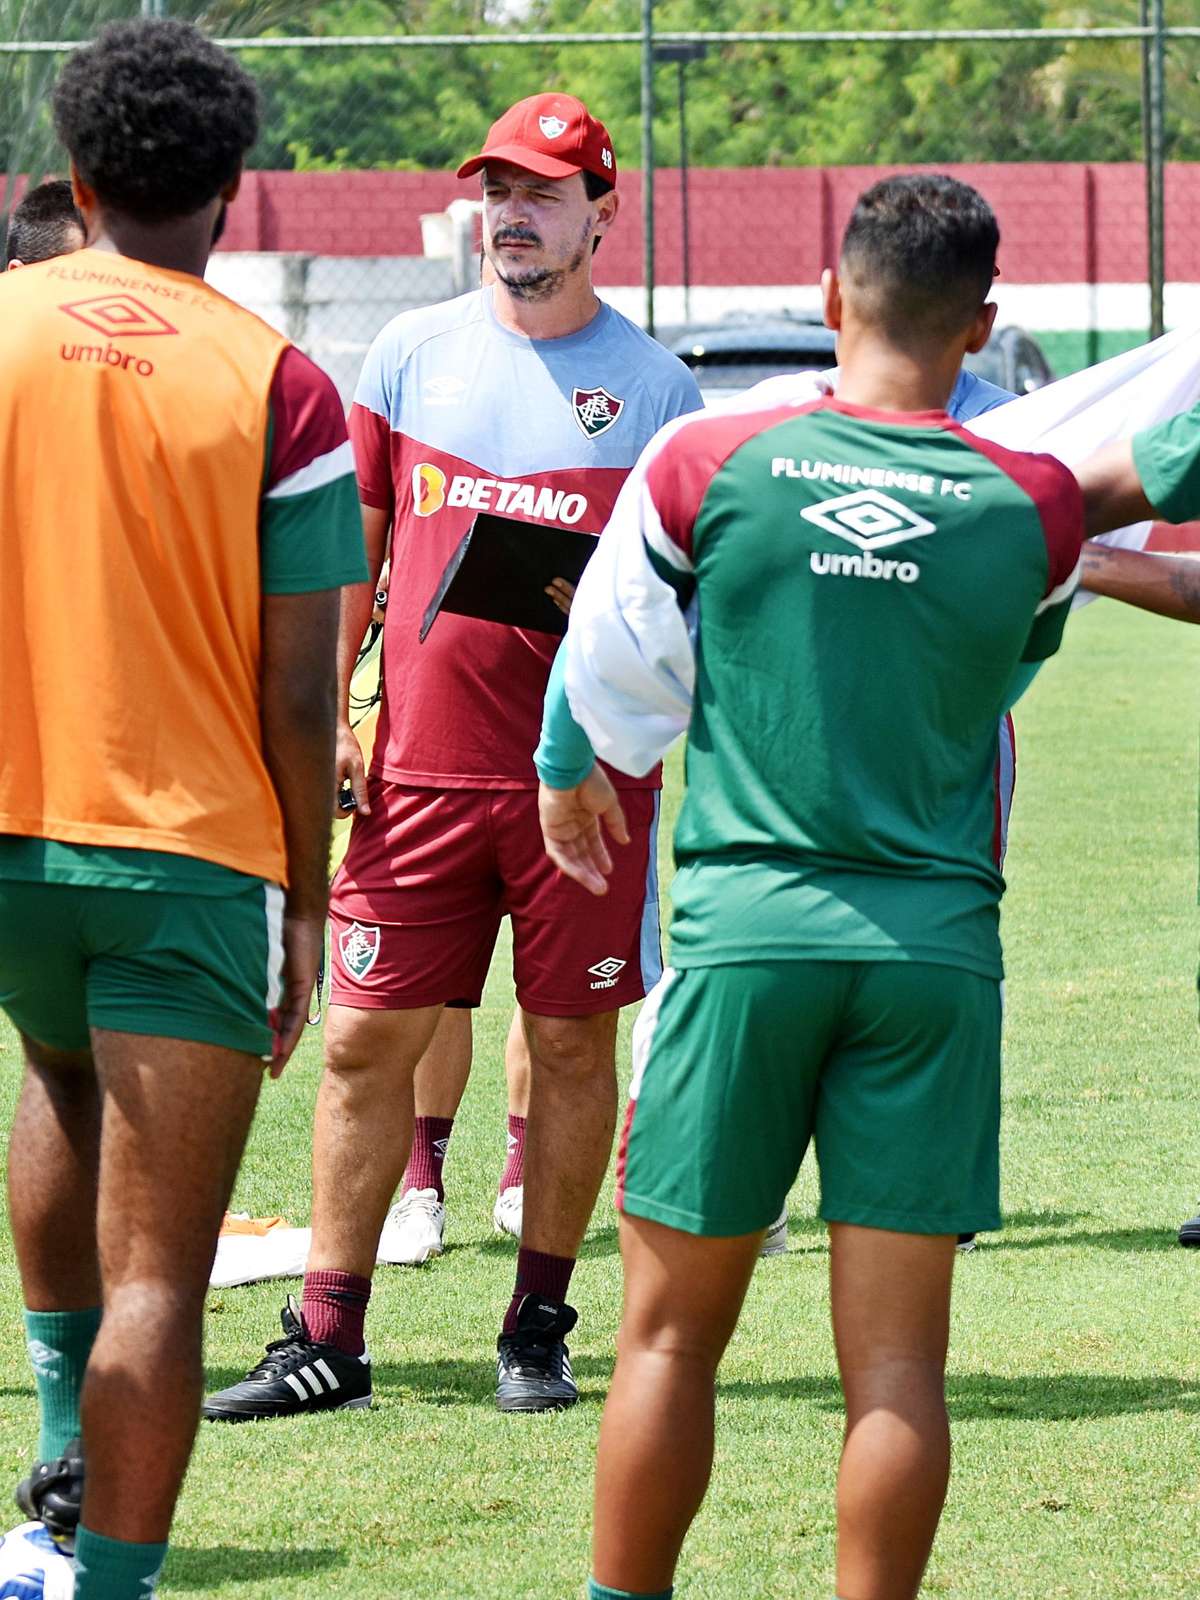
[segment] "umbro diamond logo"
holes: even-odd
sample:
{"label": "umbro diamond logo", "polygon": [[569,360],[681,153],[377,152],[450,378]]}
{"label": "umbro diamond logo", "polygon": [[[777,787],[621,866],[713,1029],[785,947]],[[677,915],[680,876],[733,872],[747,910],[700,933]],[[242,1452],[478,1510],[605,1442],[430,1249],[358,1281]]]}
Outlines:
{"label": "umbro diamond logo", "polygon": [[122,337],[175,335],[179,330],[157,312],[132,295],[123,293],[113,293],[60,305],[60,309],[83,324],[109,338]]}
{"label": "umbro diamond logo", "polygon": [[589,985],[592,990],[606,989],[614,987],[620,974],[628,963],[615,957],[609,957],[589,967],[588,971],[596,980]]}
{"label": "umbro diamond logo", "polygon": [[874,551],[934,533],[936,525],[884,493],[868,488],[821,502],[803,509],[800,515],[807,521],[865,551]]}

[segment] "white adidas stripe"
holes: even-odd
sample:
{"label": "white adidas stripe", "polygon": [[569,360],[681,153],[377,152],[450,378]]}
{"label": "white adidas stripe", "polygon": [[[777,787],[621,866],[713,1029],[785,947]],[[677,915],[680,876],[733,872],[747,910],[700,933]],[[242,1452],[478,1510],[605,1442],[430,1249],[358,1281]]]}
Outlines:
{"label": "white adidas stripe", "polygon": [[319,1358],[314,1364],[316,1370],[325,1380],[328,1386],[329,1392],[333,1392],[340,1388],[340,1382],[334,1373],[323,1358]]}
{"label": "white adidas stripe", "polygon": [[307,1402],[309,1395],[305,1387],[294,1374],[289,1374],[286,1374],[286,1381],[301,1400]]}
{"label": "white adidas stripe", "polygon": [[309,1386],[314,1397],[319,1397],[325,1392],[322,1383],[310,1367],[306,1365],[300,1369],[300,1375]]}

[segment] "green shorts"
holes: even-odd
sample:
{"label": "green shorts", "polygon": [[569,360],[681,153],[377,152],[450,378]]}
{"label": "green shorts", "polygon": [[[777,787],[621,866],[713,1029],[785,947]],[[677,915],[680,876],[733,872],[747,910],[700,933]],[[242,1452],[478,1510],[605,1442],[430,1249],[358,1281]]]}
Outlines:
{"label": "green shorts", "polygon": [[87,1050],[92,1028],[198,1041],[266,1057],[272,1050],[271,1012],[281,999],[283,891],[253,878],[233,894],[211,895],[0,879],[0,1003],[18,1029],[37,1042],[61,1051]]}
{"label": "green shorts", "polygon": [[805,960],[669,969],[644,1006],[634,1034],[634,1080],[618,1168],[618,1205],[624,1212],[698,1235],[734,1236],[764,1228],[778,1215],[812,1138],[820,1167],[821,1215],[825,1220],[924,1234],[971,1232],[999,1227],[1000,983],[950,966],[891,961],[864,963]]}

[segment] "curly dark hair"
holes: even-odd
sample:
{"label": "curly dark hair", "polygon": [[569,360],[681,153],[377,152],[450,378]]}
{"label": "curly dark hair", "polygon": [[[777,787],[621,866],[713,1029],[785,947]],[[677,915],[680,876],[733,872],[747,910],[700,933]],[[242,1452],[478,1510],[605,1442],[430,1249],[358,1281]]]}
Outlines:
{"label": "curly dark hair", "polygon": [[193,25],[173,20],[145,19],[111,24],[101,29],[94,41],[72,53],[62,69],[54,93],[54,124],[78,171],[102,203],[140,222],[157,222],[188,215],[209,204],[234,177],[258,134],[258,95],[254,81],[229,51],[211,42]]}

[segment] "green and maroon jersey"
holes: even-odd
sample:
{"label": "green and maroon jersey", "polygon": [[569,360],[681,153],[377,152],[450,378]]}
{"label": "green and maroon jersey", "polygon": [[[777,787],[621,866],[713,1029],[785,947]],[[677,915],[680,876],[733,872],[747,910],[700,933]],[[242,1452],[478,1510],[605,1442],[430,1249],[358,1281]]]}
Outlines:
{"label": "green and maroon jersey", "polygon": [[1004,888],[994,855],[996,728],[1020,665],[1056,651],[1077,580],[1083,527],[1082,496],[1071,472],[1052,457],[1017,453],[969,434],[942,412],[899,414],[866,410],[830,398],[807,406],[688,418],[661,433],[627,483],[574,602],[564,671],[571,709],[603,759],[638,773],[686,726],[688,788],[677,829],[672,964],[682,967],[772,958],[936,961],[999,977],[998,903]]}

